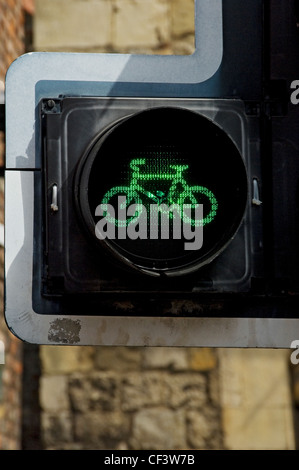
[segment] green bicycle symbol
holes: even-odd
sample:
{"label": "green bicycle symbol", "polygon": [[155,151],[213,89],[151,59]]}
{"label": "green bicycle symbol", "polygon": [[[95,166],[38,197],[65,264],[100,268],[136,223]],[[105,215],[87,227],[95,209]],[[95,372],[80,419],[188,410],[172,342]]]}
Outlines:
{"label": "green bicycle symbol", "polygon": [[[150,202],[158,205],[165,204],[169,206],[175,205],[181,209],[180,216],[184,223],[189,224],[193,227],[205,226],[213,221],[217,213],[218,203],[213,192],[203,186],[189,186],[183,175],[190,165],[175,165],[171,164],[165,167],[166,171],[160,172],[142,173],[139,168],[146,164],[146,159],[134,159],[130,161],[131,179],[129,186],[116,186],[107,191],[102,200],[101,204],[103,211],[103,216],[111,223],[115,224],[115,226],[122,227],[128,226],[132,222],[136,222],[140,216],[143,209],[142,196],[146,196]],[[123,220],[116,219],[114,212],[109,213],[110,201],[116,196],[125,196],[125,203],[124,201],[119,209],[124,209],[134,204],[136,208],[135,214]],[[196,207],[199,203],[196,196],[198,195],[206,200],[209,205],[209,212],[200,221],[186,215],[183,209],[185,205]],[[150,181],[170,181],[171,184],[167,194],[160,189],[156,190],[155,194],[143,187],[143,182]]]}

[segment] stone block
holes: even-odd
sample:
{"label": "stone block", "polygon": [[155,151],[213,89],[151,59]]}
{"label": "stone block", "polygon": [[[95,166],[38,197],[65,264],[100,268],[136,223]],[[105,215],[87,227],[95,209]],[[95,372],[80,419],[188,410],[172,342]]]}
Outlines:
{"label": "stone block", "polygon": [[225,448],[229,450],[294,450],[294,441],[292,421],[292,414],[289,407],[265,408],[256,406],[245,408],[227,408],[223,410],[224,440]]}
{"label": "stone block", "polygon": [[182,38],[176,39],[172,41],[172,50],[174,55],[190,55],[194,53],[195,49],[195,41],[193,33],[188,35]]}
{"label": "stone block", "polygon": [[143,353],[143,366],[147,369],[151,368],[164,369],[169,369],[177,371],[182,370],[188,370],[187,350],[183,348],[146,348]]}
{"label": "stone block", "polygon": [[289,373],[289,350],[262,350],[258,352],[253,349],[248,349],[243,359],[244,371],[244,395],[245,403],[250,406],[258,403],[262,404],[264,408],[272,408],[277,407],[290,406],[291,400],[289,382],[290,378]]}
{"label": "stone block", "polygon": [[237,407],[240,406],[244,399],[243,376],[244,373],[243,368],[247,366],[242,361],[242,351],[238,349],[222,349],[224,348],[218,350],[220,366],[220,379],[221,401],[223,406]]}
{"label": "stone block", "polygon": [[134,411],[143,407],[165,405],[168,403],[170,393],[165,374],[155,371],[156,372],[131,373],[127,374],[122,380],[122,386],[121,397],[122,409],[125,411]]}
{"label": "stone block", "polygon": [[109,412],[97,413],[93,412],[76,414],[74,417],[75,425],[75,439],[84,445],[84,449],[113,449],[121,447],[129,434],[130,430],[130,418],[118,411],[115,412]]}
{"label": "stone block", "polygon": [[36,7],[34,27],[34,36],[35,50],[58,51],[88,50],[109,45],[112,39],[112,3],[106,0],[36,0]]}
{"label": "stone block", "polygon": [[64,376],[42,376],[40,380],[40,403],[41,407],[44,411],[55,412],[59,413],[64,410],[69,410],[70,407],[68,395],[68,389],[67,378]]}
{"label": "stone block", "polygon": [[289,369],[288,367],[289,355],[288,351],[267,349],[262,350],[250,349],[221,349],[219,352],[220,362],[221,388],[222,392],[223,404],[230,406],[251,406],[259,403],[260,406],[270,408],[278,406],[290,405]]}
{"label": "stone block", "polygon": [[268,349],[261,350],[251,349],[227,349],[219,350],[220,370],[220,389],[221,397],[225,446],[229,449],[291,449],[294,445],[294,436],[292,412],[292,406],[289,383],[289,351]]}
{"label": "stone block", "polygon": [[171,32],[173,37],[178,37],[182,36],[187,35],[194,32],[195,28],[194,26],[195,24],[194,4],[194,0],[173,0],[171,3]]}
{"label": "stone block", "polygon": [[168,404],[174,408],[179,408],[183,407],[187,409],[194,408],[199,408],[203,406],[207,403],[207,386],[206,377],[198,373],[192,373],[181,373],[169,375],[167,382],[170,394]]}
{"label": "stone block", "polygon": [[170,24],[168,12],[168,6],[165,1],[157,0],[116,0],[115,4],[113,44],[113,48],[117,50],[124,50],[132,48],[140,49],[141,48],[157,48],[170,41]]}
{"label": "stone block", "polygon": [[41,417],[42,439],[44,448],[47,449],[55,448],[59,449],[63,448],[64,444],[69,443],[73,441],[72,417],[69,412],[61,412],[58,414],[42,413]]}
{"label": "stone block", "polygon": [[137,347],[95,347],[95,355],[94,364],[96,368],[106,370],[122,371],[122,372],[130,370],[136,370],[140,369],[141,362],[142,358],[142,349]]}
{"label": "stone block", "polygon": [[42,367],[42,372],[45,374],[69,374],[76,371],[85,371],[94,369],[94,348],[87,346],[74,346],[70,347],[60,346],[40,346],[40,355]]}
{"label": "stone block", "polygon": [[78,374],[73,375],[69,380],[69,392],[72,409],[82,412],[94,410],[95,413],[102,411],[112,411],[115,409],[120,407],[120,390],[117,377],[112,373],[98,372],[90,375]]}
{"label": "stone block", "polygon": [[216,368],[217,364],[217,358],[215,350],[210,348],[192,348],[188,351],[189,359],[189,365],[192,370],[203,371],[207,371]]}
{"label": "stone block", "polygon": [[215,408],[208,405],[200,411],[194,410],[187,412],[186,420],[187,424],[187,439],[189,444],[192,449],[202,450],[213,449],[221,449],[223,448],[221,427],[220,429],[219,424],[220,420],[219,411]]}
{"label": "stone block", "polygon": [[183,411],[175,411],[164,408],[152,408],[142,410],[135,414],[133,420],[132,437],[130,441],[130,447],[139,450],[165,450],[186,449],[186,441],[185,418]]}

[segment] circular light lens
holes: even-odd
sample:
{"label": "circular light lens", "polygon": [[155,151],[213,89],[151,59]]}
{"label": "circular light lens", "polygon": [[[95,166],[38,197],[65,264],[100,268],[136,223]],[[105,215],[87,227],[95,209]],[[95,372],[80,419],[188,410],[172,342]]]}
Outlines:
{"label": "circular light lens", "polygon": [[189,273],[212,261],[228,244],[238,229],[245,212],[247,200],[247,175],[243,160],[235,144],[223,129],[202,115],[182,108],[166,107],[151,109],[132,115],[117,122],[100,134],[82,158],[76,176],[77,198],[81,216],[95,243],[106,248],[126,265],[152,275],[181,275]]}

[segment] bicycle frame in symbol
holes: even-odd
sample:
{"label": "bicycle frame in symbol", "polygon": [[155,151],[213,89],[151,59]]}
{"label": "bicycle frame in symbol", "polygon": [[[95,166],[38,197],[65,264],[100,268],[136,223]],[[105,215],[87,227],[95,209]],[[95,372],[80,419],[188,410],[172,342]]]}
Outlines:
{"label": "bicycle frame in symbol", "polygon": [[[103,215],[109,222],[119,226],[127,226],[132,222],[137,222],[143,207],[143,197],[146,197],[149,202],[156,205],[167,204],[169,207],[173,205],[180,208],[180,216],[184,223],[189,224],[194,227],[204,226],[212,222],[215,218],[217,211],[218,203],[214,193],[204,186],[190,186],[185,179],[183,174],[189,167],[189,165],[168,165],[169,171],[152,173],[142,173],[139,168],[146,164],[146,159],[132,159],[130,163],[131,175],[131,179],[128,186],[116,186],[107,191],[102,200],[101,204],[103,211]],[[117,219],[114,214],[109,213],[109,208],[111,199],[116,196],[120,196],[125,197],[125,201],[119,209],[124,209],[134,204],[136,208],[135,214],[123,220]],[[199,203],[196,196],[198,195],[206,200],[209,205],[209,211],[207,215],[201,219],[197,220],[185,214],[183,206],[196,207]],[[170,181],[170,186],[167,194],[158,189],[154,193],[148,190],[143,186],[143,182],[149,181]]]}

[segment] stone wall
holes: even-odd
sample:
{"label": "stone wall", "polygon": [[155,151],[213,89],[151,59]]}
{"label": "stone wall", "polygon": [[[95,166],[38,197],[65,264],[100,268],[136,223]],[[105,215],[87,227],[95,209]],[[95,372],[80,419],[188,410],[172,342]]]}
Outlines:
{"label": "stone wall", "polygon": [[278,450],[295,448],[292,401],[288,361],[290,352],[278,350],[183,348],[65,347],[41,346],[41,357],[42,366],[40,386],[41,424],[41,446],[45,449],[148,449],[154,450],[173,449],[249,449],[254,450],[261,449]]}
{"label": "stone wall", "polygon": [[43,346],[41,350],[42,374],[40,388],[40,401],[42,409],[42,431],[43,449],[149,449],[153,450],[174,449],[223,449],[220,402],[217,365],[217,352],[210,349],[142,348],[129,348],[121,347],[105,348],[73,347],[51,347]]}
{"label": "stone wall", "polygon": [[34,35],[35,50],[60,51],[113,52],[127,52],[165,54],[191,54],[194,50],[194,0],[62,0],[36,0],[36,16],[39,20],[35,22]]}

